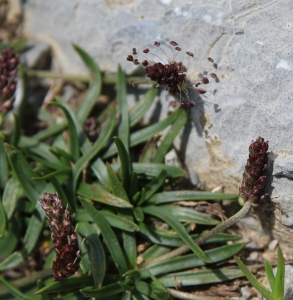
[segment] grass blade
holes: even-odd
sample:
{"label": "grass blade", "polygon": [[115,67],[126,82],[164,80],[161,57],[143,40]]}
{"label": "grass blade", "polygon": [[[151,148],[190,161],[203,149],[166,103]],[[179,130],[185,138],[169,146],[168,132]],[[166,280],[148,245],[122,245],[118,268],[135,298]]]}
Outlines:
{"label": "grass blade", "polygon": [[95,209],[91,204],[86,201],[82,199],[80,199],[81,202],[84,207],[88,212],[93,220],[97,225],[103,237],[105,243],[110,253],[114,263],[117,269],[121,275],[125,273],[126,272],[128,268],[119,243],[117,239],[115,234],[109,224],[104,217],[102,213]]}
{"label": "grass blade", "polygon": [[149,89],[145,95],[129,110],[129,115],[130,127],[132,127],[138,123],[143,117],[146,113],[152,104],[158,92],[158,89],[153,87],[154,88]]}
{"label": "grass blade", "polygon": [[8,182],[9,176],[8,162],[7,158],[6,151],[3,140],[0,137],[0,185],[3,189],[5,187],[7,180]]}
{"label": "grass blade", "polygon": [[83,124],[92,110],[97,101],[97,99],[100,94],[102,86],[102,76],[99,68],[92,57],[83,49],[80,47],[74,44],[72,44],[74,49],[78,54],[87,68],[89,70],[92,77],[92,81],[90,83],[89,89],[84,100],[77,110],[77,117],[81,124]]}
{"label": "grass blade", "polygon": [[264,263],[266,274],[272,291],[273,291],[275,282],[275,276],[273,272],[272,266],[270,264],[266,259],[264,262]]}
{"label": "grass blade", "polygon": [[158,193],[149,199],[148,203],[150,203],[156,205],[160,204],[180,201],[209,200],[237,200],[239,195],[235,194],[215,193],[210,192],[194,191],[184,190],[180,190],[182,191],[174,191]]}
{"label": "grass blade", "polygon": [[234,258],[239,267],[242,271],[251,284],[255,287],[257,291],[263,295],[266,299],[267,300],[275,300],[272,293],[264,286],[259,282],[257,280],[255,277],[244,264],[238,257],[234,256]]}
{"label": "grass blade", "polygon": [[284,299],[284,290],[285,272],[285,263],[281,249],[282,248],[278,248],[278,259],[277,272],[276,274],[274,286],[272,290],[273,295],[274,299],[275,299],[279,300]]}
{"label": "grass blade", "polygon": [[154,163],[162,163],[164,160],[165,156],[169,150],[175,138],[179,133],[182,128],[186,123],[188,118],[188,111],[184,109],[182,109],[180,114],[176,120],[173,124],[171,128],[168,132],[164,137],[161,143],[156,152],[155,156],[153,160]]}
{"label": "grass blade", "polygon": [[118,65],[117,74],[116,86],[117,92],[117,98],[119,110],[120,118],[118,128],[118,136],[121,140],[125,148],[127,153],[129,153],[129,121],[128,106],[127,99],[126,82],[124,74],[120,65]]}
{"label": "grass blade", "polygon": [[149,206],[147,207],[143,207],[143,209],[144,213],[149,214],[158,218],[162,220],[172,227],[174,231],[178,232],[177,233],[180,237],[190,248],[194,253],[196,255],[204,262],[207,263],[211,263],[213,262],[201,249],[194,241],[188,233],[182,224],[176,219],[169,215],[164,212],[164,210],[159,207],[155,206]]}

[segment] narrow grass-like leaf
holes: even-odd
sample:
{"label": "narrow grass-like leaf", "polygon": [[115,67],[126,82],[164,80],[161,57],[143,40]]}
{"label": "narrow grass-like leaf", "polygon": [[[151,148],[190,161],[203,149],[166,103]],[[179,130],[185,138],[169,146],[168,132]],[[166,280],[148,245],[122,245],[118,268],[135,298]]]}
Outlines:
{"label": "narrow grass-like leaf", "polygon": [[121,179],[122,187],[123,185],[125,191],[127,192],[129,191],[130,183],[130,176],[132,167],[131,164],[128,152],[123,143],[121,139],[117,137],[114,137],[114,141],[117,147],[120,160],[121,168]]}
{"label": "narrow grass-like leaf", "polygon": [[137,291],[151,298],[151,299],[158,300],[166,299],[165,297],[161,297],[163,296],[157,293],[161,291],[157,288],[157,287],[151,284],[141,281],[140,281],[136,283],[136,287],[135,285]]}
{"label": "narrow grass-like leaf", "polygon": [[273,296],[273,294],[264,286],[260,283],[244,264],[238,257],[234,256],[234,258],[239,267],[251,284],[255,287],[257,291],[263,295],[266,299],[267,300],[276,300]]}
{"label": "narrow grass-like leaf", "polygon": [[155,177],[163,168],[167,173],[167,177],[170,178],[176,178],[184,176],[186,174],[184,170],[180,168],[178,168],[174,166],[162,164],[150,163],[133,163],[133,169],[138,175],[142,175],[151,177]]}
{"label": "narrow grass-like leaf", "polygon": [[77,114],[78,119],[82,125],[92,110],[97,101],[97,99],[100,94],[102,86],[102,76],[99,68],[92,57],[83,49],[80,47],[74,44],[72,44],[74,49],[79,55],[83,62],[90,72],[90,73],[92,77],[92,82],[90,82],[90,84],[89,89],[85,98],[81,105],[79,106]]}
{"label": "narrow grass-like leaf", "polygon": [[132,198],[138,191],[138,180],[136,172],[132,172],[131,174],[130,181],[129,195],[129,199],[133,199]]}
{"label": "narrow grass-like leaf", "polygon": [[96,156],[102,148],[106,146],[114,128],[115,124],[115,113],[114,109],[112,109],[106,124],[94,145],[77,160],[74,166],[72,171],[73,173],[73,191],[75,192],[76,187],[78,179],[79,176],[82,171],[83,168],[86,164],[88,162]]}
{"label": "narrow grass-like leaf", "polygon": [[272,292],[274,299],[280,300],[284,299],[284,289],[285,271],[285,263],[281,249],[282,248],[278,248],[278,260],[277,271],[275,279],[274,288],[273,286]]}
{"label": "narrow grass-like leaf", "polygon": [[153,87],[154,88],[149,89],[145,94],[129,111],[130,127],[132,127],[138,123],[143,117],[146,113],[152,104],[158,92],[158,89]]}
{"label": "narrow grass-like leaf", "polygon": [[[177,110],[163,120],[159,122],[137,131],[131,134],[130,135],[130,147],[132,147],[146,141],[150,138],[154,136],[162,131],[174,122],[177,118],[181,111],[182,110]],[[117,149],[116,147],[113,143],[108,149],[106,153],[103,156],[104,159],[108,158],[116,154],[117,154]]]}
{"label": "narrow grass-like leaf", "polygon": [[91,286],[94,284],[92,276],[86,275],[87,276],[74,277],[70,277],[66,278],[61,281],[55,282],[46,286],[43,288],[37,291],[36,294],[42,294],[55,293],[67,291],[80,289],[84,287]]}
{"label": "narrow grass-like leaf", "polygon": [[[139,231],[139,227],[135,223],[128,220],[116,214],[103,210],[101,210],[101,212],[106,220],[109,222],[110,226],[117,228],[121,230],[132,232]],[[77,209],[75,218],[77,221],[92,222],[93,222],[92,218],[89,215],[84,209]]]}
{"label": "narrow grass-like leaf", "polygon": [[[205,265],[205,263],[200,260],[196,255],[192,254],[182,256],[166,260],[162,262],[155,263],[146,267],[148,271],[147,273],[144,269],[141,269],[141,274],[142,278],[148,278],[149,276],[148,272],[152,273],[155,276],[162,274],[168,274],[172,272],[176,272],[193,268]],[[245,243],[236,243],[211,249],[206,251],[206,253],[215,263],[218,262],[223,261],[231,257],[239,252],[245,245]]]}
{"label": "narrow grass-like leaf", "polygon": [[128,106],[127,99],[126,82],[124,74],[120,65],[118,65],[117,72],[116,86],[117,94],[117,98],[120,117],[118,128],[118,136],[122,142],[125,148],[127,153],[129,153],[129,121]]}
{"label": "narrow grass-like leaf", "polygon": [[275,282],[275,275],[274,275],[272,267],[268,261],[269,260],[264,260],[264,264],[267,277],[272,291],[273,291]]}
{"label": "narrow grass-like leaf", "polygon": [[171,251],[172,248],[168,246],[162,246],[155,244],[154,244],[141,254],[142,258],[143,256],[144,261],[149,260],[150,260],[154,259]]}
{"label": "narrow grass-like leaf", "polygon": [[[167,171],[164,169],[162,169],[157,176],[152,179],[147,185],[145,188],[146,192],[144,201],[147,202],[147,200],[157,192],[163,185],[167,176]],[[142,203],[140,202],[139,204],[141,205]]]}
{"label": "narrow grass-like leaf", "polygon": [[102,213],[96,210],[91,204],[86,201],[82,199],[80,199],[81,202],[84,207],[88,212],[92,218],[95,223],[96,223],[102,234],[104,241],[107,246],[112,258],[115,265],[120,274],[126,273],[127,269],[127,265],[118,241],[115,234],[109,224],[104,217]]}
{"label": "narrow grass-like leaf", "polygon": [[[148,240],[156,244],[170,246],[175,247],[179,247],[185,244],[175,231],[169,230],[160,229],[149,226],[143,223],[139,223],[139,230],[140,228],[139,234],[141,235]],[[241,239],[240,238],[239,236],[223,233],[218,233],[218,234],[209,239],[202,244],[220,243],[224,243],[228,241],[237,240]],[[195,241],[200,235],[198,234],[192,234],[191,236]]]}
{"label": "narrow grass-like leaf", "polygon": [[108,297],[119,294],[120,293],[124,291],[124,290],[120,283],[117,282],[103,287],[98,289],[87,288],[81,289],[81,292],[87,297],[101,298]]}
{"label": "narrow grass-like leaf", "polygon": [[164,160],[165,156],[169,150],[175,138],[186,123],[188,118],[188,111],[184,109],[181,112],[181,113],[173,124],[171,128],[168,132],[164,137],[160,144],[160,145],[157,150],[155,156],[153,160],[154,163],[162,163]]}
{"label": "narrow grass-like leaf", "polygon": [[6,231],[5,231],[3,236],[0,240],[0,257],[8,257],[14,251],[16,247],[19,242],[20,235],[21,233],[21,229],[18,220],[14,217],[12,217],[8,222]]}
{"label": "narrow grass-like leaf", "polygon": [[128,208],[132,207],[132,205],[128,202],[121,198],[116,196],[116,195],[110,193],[104,189],[101,185],[97,184],[91,184],[81,183],[78,188],[77,190],[77,194],[85,198],[112,206]]}
{"label": "narrow grass-like leaf", "polygon": [[2,201],[0,199],[0,238],[2,238],[4,234],[6,227],[6,216],[5,211],[3,207]]}
{"label": "narrow grass-like leaf", "polygon": [[24,294],[21,292],[7,281],[1,276],[0,277],[0,283],[2,283],[10,292],[16,299],[30,300],[37,299],[39,298],[36,296],[28,296]]}
{"label": "narrow grass-like leaf", "polygon": [[36,182],[32,180],[32,177],[37,177],[37,174],[32,171],[31,167],[20,152],[10,151],[8,154],[8,158],[10,165],[11,165],[14,176],[19,182],[24,192],[34,207],[35,205],[37,200],[45,186],[45,182]]}
{"label": "narrow grass-like leaf", "polygon": [[33,177],[32,179],[35,181],[42,181],[47,180],[53,178],[55,178],[60,175],[67,175],[71,173],[71,168],[66,168],[64,169],[60,169],[45,175],[40,177]]}
{"label": "narrow grass-like leaf", "polygon": [[208,284],[217,283],[242,277],[244,276],[240,269],[226,269],[218,269],[200,270],[185,272],[168,274],[159,278],[159,281],[166,287],[176,287],[176,284],[179,284],[180,287],[189,286]]}
{"label": "narrow grass-like leaf", "polygon": [[90,224],[85,222],[79,222],[77,228],[78,232],[86,238],[85,240],[89,250],[89,255],[91,271],[93,277],[94,283],[94,287],[97,288],[101,287],[105,275],[106,269],[106,260],[104,250],[102,244],[98,235],[94,230]]}
{"label": "narrow grass-like leaf", "polygon": [[51,104],[61,108],[66,117],[68,125],[69,135],[69,151],[71,156],[73,157],[75,163],[77,161],[80,155],[80,147],[77,132],[75,125],[72,119],[70,113],[66,110],[68,109],[61,104],[62,103],[56,102],[52,102]]}
{"label": "narrow grass-like leaf", "polygon": [[238,199],[238,195],[236,194],[214,193],[210,192],[194,191],[184,190],[180,190],[182,191],[174,191],[158,193],[153,196],[149,199],[148,203],[157,205],[167,203],[181,201],[208,200],[234,200]]}
{"label": "narrow grass-like leaf", "polygon": [[175,218],[171,216],[164,212],[164,210],[159,207],[155,206],[150,206],[146,207],[143,207],[144,214],[145,213],[146,213],[156,217],[162,220],[172,227],[174,231],[178,232],[177,233],[180,237],[201,260],[206,263],[211,263],[213,262],[205,253],[194,241],[188,233],[182,224]]}
{"label": "narrow grass-like leaf", "polygon": [[105,187],[109,187],[109,181],[108,177],[107,168],[105,164],[101,158],[98,158],[97,160],[93,162],[92,167],[92,169],[95,174],[99,180],[103,185]]}
{"label": "narrow grass-like leaf", "polygon": [[8,163],[6,153],[6,149],[5,149],[3,140],[0,137],[0,184],[2,188],[4,188],[9,178],[9,174]]}
{"label": "narrow grass-like leaf", "polygon": [[212,225],[216,225],[220,223],[221,222],[217,220],[212,218],[205,214],[201,213],[198,212],[193,209],[184,207],[169,205],[161,205],[160,208],[164,209],[165,212],[173,216],[182,222],[192,222],[197,224]]}
{"label": "narrow grass-like leaf", "polygon": [[110,165],[111,164],[107,164],[108,177],[110,182],[110,184],[112,191],[113,194],[122,199],[129,202],[129,200],[127,194],[118,178],[113,170]]}
{"label": "narrow grass-like leaf", "polygon": [[72,156],[63,149],[60,148],[56,146],[55,146],[50,149],[50,150],[53,154],[61,158],[61,157],[68,162],[73,162],[74,160]]}
{"label": "narrow grass-like leaf", "polygon": [[13,132],[11,138],[11,144],[15,147],[17,147],[21,136],[21,128],[20,123],[19,116],[15,114],[13,114],[14,119]]}
{"label": "narrow grass-like leaf", "polygon": [[133,212],[135,217],[138,222],[143,222],[144,220],[144,215],[143,211],[141,207],[138,206],[134,208]]}
{"label": "narrow grass-like leaf", "polygon": [[23,192],[21,188],[20,183],[13,177],[11,177],[8,181],[5,187],[2,200],[3,206],[4,209],[8,220],[12,217],[13,214],[17,204],[17,201],[21,196]]}
{"label": "narrow grass-like leaf", "polygon": [[[37,133],[31,138],[30,142],[40,141],[38,142],[40,142],[45,140],[60,133],[67,128],[67,121],[63,121],[62,123],[52,125],[45,129]],[[21,142],[27,144],[29,141],[30,140],[25,138],[27,137],[21,137]]]}

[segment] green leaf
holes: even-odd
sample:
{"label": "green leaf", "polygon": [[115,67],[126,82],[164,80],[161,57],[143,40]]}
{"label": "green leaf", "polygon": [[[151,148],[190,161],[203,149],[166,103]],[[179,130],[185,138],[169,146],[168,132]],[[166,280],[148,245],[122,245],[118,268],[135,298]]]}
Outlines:
{"label": "green leaf", "polygon": [[151,260],[163,255],[171,251],[171,247],[166,246],[162,246],[155,244],[154,244],[141,254],[142,258],[143,256],[144,261]]}
{"label": "green leaf", "polygon": [[180,191],[174,191],[158,193],[149,199],[148,203],[150,203],[156,205],[166,203],[181,201],[208,200],[234,200],[238,199],[238,195],[234,194],[216,193],[208,192],[196,191],[182,190]]}
{"label": "green leaf", "polygon": [[130,176],[132,167],[131,164],[128,152],[123,143],[121,139],[117,137],[114,137],[114,141],[117,147],[119,155],[121,166],[121,179],[122,185],[125,191],[128,192],[130,187]]}
{"label": "green leaf", "polygon": [[30,300],[37,299],[39,298],[36,296],[28,296],[22,293],[7,281],[1,276],[0,277],[0,283],[1,283],[9,290],[12,295],[16,297],[16,299]]}
{"label": "green leaf", "polygon": [[37,291],[36,294],[40,294],[55,293],[67,291],[80,289],[84,287],[91,286],[94,284],[92,276],[85,275],[87,276],[71,277],[67,277],[69,278],[62,279],[62,281],[55,282],[46,286],[43,288]]}
{"label": "green leaf", "polygon": [[97,101],[97,99],[100,94],[102,86],[102,76],[99,68],[92,57],[83,49],[80,47],[74,44],[72,44],[74,49],[79,55],[83,62],[90,72],[91,75],[93,79],[90,83],[90,86],[85,98],[83,102],[78,109],[77,116],[81,124],[83,124],[92,110]]}
{"label": "green leaf", "polygon": [[20,123],[19,116],[15,114],[13,114],[14,120],[13,130],[11,140],[11,144],[15,147],[17,147],[21,136],[21,127]]}
{"label": "green leaf", "polygon": [[212,225],[216,225],[220,223],[221,222],[217,220],[212,218],[205,214],[201,213],[198,212],[191,208],[181,207],[177,205],[161,205],[160,208],[164,209],[165,212],[173,216],[182,222],[192,222],[197,224]]}
{"label": "green leaf", "polygon": [[146,113],[152,104],[158,92],[158,89],[153,87],[154,88],[149,89],[145,94],[129,111],[130,127],[132,127],[138,123],[143,117]]}
{"label": "green leaf", "polygon": [[[161,245],[165,245],[171,247],[179,247],[185,244],[175,231],[169,230],[165,230],[152,227],[147,225],[143,223],[139,223],[139,230],[140,228],[139,234],[143,236],[145,238],[153,243]],[[209,239],[202,244],[223,243],[233,240],[237,240],[241,237],[233,235],[224,233],[218,233],[218,234]],[[192,234],[191,236],[195,241],[200,235],[198,234]]]}
{"label": "green leaf", "polygon": [[[139,231],[139,227],[135,223],[128,220],[118,215],[105,210],[101,210],[101,212],[106,220],[108,221],[111,227],[113,227],[117,228],[121,230],[132,232]],[[78,221],[84,221],[93,222],[92,219],[87,212],[83,209],[77,209],[75,219]]]}
{"label": "green leaf", "polygon": [[124,74],[120,65],[118,65],[117,74],[116,86],[117,92],[117,98],[119,110],[120,118],[118,128],[118,136],[122,142],[125,148],[127,153],[129,153],[129,122],[128,107],[127,98],[126,83]]}
{"label": "green leaf", "polygon": [[278,259],[277,272],[276,274],[274,286],[272,290],[273,298],[279,300],[284,299],[284,290],[285,272],[285,264],[281,248],[278,248]]}
{"label": "green leaf", "polygon": [[5,187],[7,180],[8,182],[9,177],[8,160],[7,162],[6,150],[4,146],[3,140],[0,137],[0,185],[3,189]]}
{"label": "green leaf", "polygon": [[[167,176],[167,171],[164,169],[162,169],[157,176],[152,179],[147,185],[145,188],[146,191],[144,201],[145,202],[159,190],[163,185]],[[139,202],[140,205],[144,203],[143,202]]]}
{"label": "green leaf", "polygon": [[0,256],[1,258],[9,256],[15,249],[19,242],[19,241],[21,230],[19,223],[15,217],[11,217],[11,218],[8,223],[7,226],[8,227],[4,233],[3,237],[0,240]]}
{"label": "green leaf", "polygon": [[151,177],[155,177],[163,168],[167,173],[167,177],[170,178],[176,178],[184,176],[186,174],[184,170],[180,168],[173,166],[163,164],[147,163],[133,163],[133,169],[138,175],[142,175]]}
{"label": "green leaf", "polygon": [[[162,274],[168,274],[172,272],[178,272],[176,271],[186,270],[197,267],[205,265],[205,263],[200,260],[195,254],[188,254],[186,255],[169,259],[167,259],[164,261],[152,264],[146,267],[148,271],[147,273],[144,269],[140,269],[142,278],[149,278],[149,272],[155,276]],[[215,263],[226,260],[240,251],[245,245],[245,243],[236,243],[234,244],[226,245],[208,250],[207,249],[206,253]]]}
{"label": "green leaf", "polygon": [[98,154],[101,149],[106,146],[112,133],[114,129],[115,123],[115,112],[113,108],[110,113],[109,117],[99,137],[93,146],[89,148],[89,150],[84,153],[83,154],[76,162],[74,166],[72,171],[73,173],[73,190],[75,193],[75,191],[77,184],[78,178],[83,169],[84,166],[92,159]]}
{"label": "green leaf", "polygon": [[[175,287],[177,282],[179,283],[180,287],[200,285],[216,283],[220,283],[229,280],[235,279],[241,277],[243,277],[243,273],[238,269],[228,269],[222,268],[224,269],[216,269],[200,270],[169,274],[161,277],[160,276],[159,281],[166,287]],[[176,281],[173,279],[176,278]]]}
{"label": "green leaf", "polygon": [[64,169],[60,169],[45,175],[40,177],[33,177],[31,178],[35,181],[42,181],[47,180],[53,178],[55,178],[60,175],[67,175],[71,173],[71,168],[66,168]]}
{"label": "green leaf", "polygon": [[37,174],[32,171],[31,166],[27,162],[21,153],[17,151],[9,151],[8,154],[8,159],[12,169],[14,176],[19,182],[25,194],[32,204],[32,206],[35,206],[37,200],[46,185],[46,182],[37,182],[32,180],[32,177],[37,177]]}
{"label": "green leaf", "polygon": [[[146,141],[156,135],[162,131],[174,122],[177,118],[181,111],[181,109],[177,110],[173,112],[173,113],[163,120],[159,122],[142,129],[135,132],[130,135],[130,147],[132,147]],[[104,159],[108,158],[116,154],[117,154],[117,149],[113,143],[108,149],[106,153],[103,156]]]}
{"label": "green leaf", "polygon": [[130,180],[129,197],[131,200],[132,198],[138,191],[138,180],[136,172],[132,172],[131,175]]}
{"label": "green leaf", "polygon": [[85,198],[112,206],[128,208],[133,207],[130,203],[119,197],[106,191],[101,185],[97,184],[91,184],[81,183],[78,188],[77,190],[77,194]]}
{"label": "green leaf", "polygon": [[137,282],[135,287],[137,291],[151,298],[151,299],[158,300],[169,299],[165,297],[169,296],[168,295],[168,292],[164,292],[163,295],[159,292],[162,292],[160,288],[159,290],[158,287],[152,284],[147,283],[142,281],[138,281],[140,282]]}
{"label": "green leaf", "polygon": [[88,212],[92,218],[93,220],[97,225],[102,234],[105,244],[106,244],[115,265],[120,274],[126,273],[127,269],[127,265],[118,241],[115,234],[109,224],[104,217],[102,213],[96,210],[91,204],[86,201],[82,199],[80,199],[81,202],[84,207]]}
{"label": "green leaf", "polygon": [[251,284],[255,287],[257,291],[263,295],[266,299],[267,300],[275,300],[272,293],[264,286],[259,282],[257,280],[255,277],[244,264],[238,257],[234,256],[234,258],[239,267],[242,271]]}
{"label": "green leaf", "polygon": [[105,164],[102,160],[103,159],[99,158],[91,165],[92,169],[96,176],[103,185],[105,187],[109,187],[109,182],[107,168]]}
{"label": "green leaf", "polygon": [[143,211],[141,207],[138,206],[134,208],[133,212],[135,217],[138,222],[143,222],[144,220],[144,215]]}
{"label": "green leaf", "polygon": [[264,264],[267,277],[272,291],[273,291],[275,282],[275,275],[274,275],[272,267],[268,261],[269,260],[264,260]]}
{"label": "green leaf", "polygon": [[105,255],[102,244],[98,235],[95,231],[92,226],[85,222],[79,222],[77,228],[78,232],[86,238],[85,241],[88,248],[91,271],[93,277],[94,283],[94,287],[97,288],[101,287],[105,275],[106,269],[106,260]]}
{"label": "green leaf", "polygon": [[113,170],[109,164],[107,164],[108,177],[110,182],[111,189],[113,194],[122,199],[128,202],[129,202],[129,200],[127,194],[118,178]]}
{"label": "green leaf", "polygon": [[164,137],[160,144],[160,145],[157,150],[155,156],[153,160],[154,163],[162,163],[164,160],[165,156],[169,150],[175,138],[179,133],[182,128],[186,123],[188,118],[188,111],[184,109],[183,109],[171,128],[168,132]]}
{"label": "green leaf", "polygon": [[2,201],[0,201],[0,238],[2,238],[4,234],[6,227],[6,216],[5,211],[3,207]]}
{"label": "green leaf", "polygon": [[76,128],[70,113],[64,105],[58,102],[52,102],[51,105],[54,105],[58,107],[62,110],[66,117],[68,125],[69,135],[69,152],[72,157],[73,157],[75,163],[77,161],[80,155],[80,149],[78,137]]}
{"label": "green leaf", "polygon": [[3,194],[2,203],[8,220],[11,218],[15,210],[17,203],[18,199],[21,197],[23,192],[19,182],[13,177],[11,177],[8,181],[5,187]]}
{"label": "green leaf", "polygon": [[144,213],[149,214],[158,218],[162,220],[172,227],[174,231],[178,232],[177,233],[180,237],[201,260],[206,263],[211,263],[213,262],[201,249],[194,241],[188,233],[184,227],[178,220],[171,216],[165,213],[164,210],[159,207],[155,206],[150,206],[146,207],[143,207],[143,209]]}
{"label": "green leaf", "polygon": [[101,298],[112,296],[120,293],[124,291],[124,290],[120,283],[118,282],[119,283],[114,283],[103,287],[98,289],[86,288],[82,289],[81,291],[86,297],[90,297]]}

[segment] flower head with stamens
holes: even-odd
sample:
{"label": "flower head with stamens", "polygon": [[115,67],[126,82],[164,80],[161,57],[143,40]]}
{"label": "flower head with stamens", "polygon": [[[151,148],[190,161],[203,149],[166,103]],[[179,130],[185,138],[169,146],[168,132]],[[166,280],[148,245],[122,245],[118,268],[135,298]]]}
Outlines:
{"label": "flower head with stamens", "polygon": [[[186,73],[186,69],[181,61],[176,61],[176,56],[179,51],[182,51],[177,42],[173,41],[170,42],[176,52],[176,54],[172,60],[169,57],[161,47],[161,43],[155,40],[154,45],[159,48],[166,55],[168,59],[166,64],[162,59],[161,62],[155,62],[148,59],[144,54],[150,54],[154,56],[159,57],[155,54],[149,52],[151,51],[147,48],[143,50],[143,54],[137,52],[136,48],[132,48],[132,54],[127,56],[127,60],[132,62],[136,65],[141,64],[145,69],[146,75],[159,86],[163,85],[171,94],[180,96],[180,107],[184,107],[181,97],[182,91],[187,97],[188,101],[187,105],[194,108],[194,102],[189,99],[188,92],[188,81]],[[203,94],[207,92],[206,90],[198,87],[201,83],[205,84],[209,84],[209,79],[205,76],[201,78],[201,82],[197,82],[194,86],[199,94]],[[141,55],[144,59],[141,63],[137,58],[134,57],[137,55]],[[187,51],[186,54],[190,57],[194,58],[194,53]],[[130,83],[134,86],[133,82]],[[210,57],[208,60],[211,61]]]}
{"label": "flower head with stamens", "polygon": [[266,175],[268,167],[268,142],[265,142],[263,138],[259,137],[254,141],[252,142],[249,148],[249,157],[246,164],[241,187],[239,189],[239,202],[241,206],[247,201],[251,201],[252,206],[257,206],[265,200],[269,195],[262,193],[266,180]]}
{"label": "flower head with stamens", "polygon": [[56,253],[56,259],[54,260],[52,269],[54,273],[54,280],[57,281],[72,275],[79,269],[79,265],[81,258],[81,251],[78,246],[77,235],[71,222],[69,209],[63,205],[59,196],[55,193],[45,193],[44,198],[38,198],[49,222],[50,230]]}

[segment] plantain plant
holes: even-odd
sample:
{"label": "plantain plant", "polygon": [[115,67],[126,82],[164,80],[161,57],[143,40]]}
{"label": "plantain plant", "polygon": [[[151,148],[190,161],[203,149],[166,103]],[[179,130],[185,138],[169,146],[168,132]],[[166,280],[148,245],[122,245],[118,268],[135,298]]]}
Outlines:
{"label": "plantain plant", "polygon": [[[58,123],[51,117],[51,126],[30,137],[22,135],[18,116],[14,120],[14,127],[11,133],[3,133],[0,142],[0,179],[2,198],[0,202],[0,269],[4,274],[1,278],[0,295],[6,299],[53,299],[57,297],[64,299],[88,299],[88,297],[102,299],[169,299],[173,297],[185,299],[187,293],[176,289],[192,286],[222,282],[243,276],[242,270],[219,268],[217,264],[237,254],[246,245],[240,242],[230,243],[241,237],[223,233],[215,233],[197,243],[205,226],[219,225],[219,221],[207,215],[179,205],[181,201],[214,200],[237,200],[239,195],[174,189],[179,178],[186,175],[182,168],[164,164],[164,157],[171,147],[174,139],[187,122],[189,109],[177,109],[161,121],[143,128],[137,126],[152,104],[157,94],[157,89],[152,88],[129,110],[127,103],[127,84],[122,69],[118,66],[116,79],[117,107],[111,104],[94,119],[100,124],[98,138],[93,143],[87,134],[86,123],[102,90],[103,76],[93,58],[77,45],[72,45],[89,71],[91,80],[87,94],[83,102],[75,111],[60,97],[49,104],[61,110],[65,117],[63,123]],[[21,266],[41,244],[52,250],[46,255],[43,269],[30,276],[15,280],[9,280],[8,271]],[[151,139],[162,132],[166,131],[157,149]],[[137,250],[138,244],[149,243],[149,248],[140,255]],[[52,232],[53,242],[42,233],[49,225]],[[142,154],[138,158],[137,145],[146,145]],[[164,229],[157,227],[158,223],[165,224]],[[175,251],[184,247],[184,251]],[[74,253],[68,254],[72,248]],[[198,270],[202,265],[206,268]]]}

